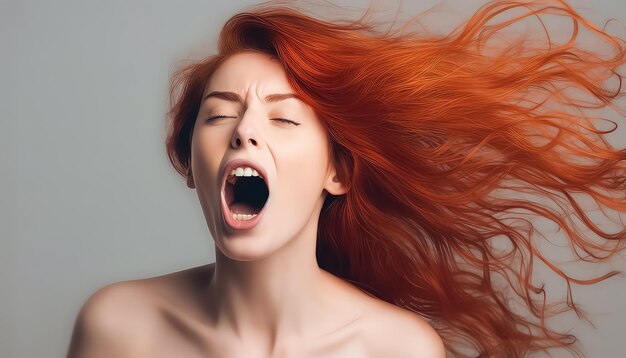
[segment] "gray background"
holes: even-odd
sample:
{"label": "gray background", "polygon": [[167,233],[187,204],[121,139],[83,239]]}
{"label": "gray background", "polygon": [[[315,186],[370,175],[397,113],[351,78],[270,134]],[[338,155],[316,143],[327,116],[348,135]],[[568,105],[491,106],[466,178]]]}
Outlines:
{"label": "gray background", "polygon": [[[0,194],[0,357],[64,357],[76,314],[85,300],[97,289],[112,282],[159,275],[214,261],[213,244],[194,190],[189,190],[168,162],[164,148],[169,75],[185,59],[198,59],[214,52],[217,33],[227,18],[252,2],[187,1],[183,2],[121,1],[93,2],[81,1],[1,1],[0,6],[0,164],[2,169]],[[589,357],[623,357],[626,350],[626,278],[620,276],[591,287],[573,286],[575,301],[589,312],[597,329],[571,315],[555,322],[552,327],[567,327],[578,335]],[[573,6],[599,25],[609,16],[625,21],[626,5],[623,0],[605,1],[571,1]],[[607,265],[587,268],[577,265],[567,273],[585,278],[614,269],[626,271],[624,256]],[[457,12],[457,19],[468,17],[483,1],[447,1],[446,8]],[[546,282],[551,299],[565,299],[564,282],[546,274],[539,276]],[[412,14],[438,3],[433,1],[403,1],[402,12]],[[366,8],[367,2],[335,1],[340,5],[352,5],[356,10]],[[443,17],[433,27],[442,29],[452,18]],[[617,137],[620,148],[626,144],[623,127]],[[388,6],[391,16],[399,3],[394,2]]]}

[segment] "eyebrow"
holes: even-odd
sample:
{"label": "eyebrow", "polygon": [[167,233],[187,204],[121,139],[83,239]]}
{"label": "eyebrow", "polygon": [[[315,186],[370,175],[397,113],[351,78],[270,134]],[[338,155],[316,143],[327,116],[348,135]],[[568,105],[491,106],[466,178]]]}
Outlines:
{"label": "eyebrow", "polygon": [[[237,94],[233,92],[219,91],[213,91],[204,97],[201,102],[202,103],[207,99],[211,97],[219,98],[225,100],[229,101],[238,102],[244,104],[243,98]],[[278,93],[276,94],[270,94],[265,97],[265,102],[275,102],[291,98],[302,100],[300,96],[292,93]]]}

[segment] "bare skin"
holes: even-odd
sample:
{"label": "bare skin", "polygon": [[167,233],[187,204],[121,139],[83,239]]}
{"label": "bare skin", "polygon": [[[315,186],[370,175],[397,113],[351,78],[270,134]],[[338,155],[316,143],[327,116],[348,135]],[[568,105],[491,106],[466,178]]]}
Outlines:
{"label": "bare skin", "polygon": [[95,293],[84,306],[77,320],[68,356],[93,358],[106,357],[249,357],[413,357],[436,358],[445,357],[443,345],[438,335],[424,319],[413,313],[370,296],[351,284],[326,272],[328,284],[333,287],[327,296],[334,297],[315,331],[264,351],[219,326],[211,315],[207,300],[206,284],[214,275],[215,263],[148,279],[123,282],[108,286]]}
{"label": "bare skin", "polygon": [[[386,357],[444,357],[443,345],[437,333],[418,315],[370,296],[353,285],[324,271],[318,266],[315,253],[319,217],[326,195],[344,195],[349,189],[338,176],[330,157],[326,130],[311,107],[294,96],[282,66],[267,55],[256,52],[243,52],[231,56],[221,64],[207,83],[193,131],[188,187],[196,190],[210,232],[215,243],[216,263],[155,278],[119,283],[100,290],[86,304],[78,318],[70,357]],[[226,165],[235,159],[245,159],[264,169],[270,194],[264,207],[264,214],[255,227],[243,230],[229,225],[224,215],[232,215],[231,208],[224,206],[224,174]]]}

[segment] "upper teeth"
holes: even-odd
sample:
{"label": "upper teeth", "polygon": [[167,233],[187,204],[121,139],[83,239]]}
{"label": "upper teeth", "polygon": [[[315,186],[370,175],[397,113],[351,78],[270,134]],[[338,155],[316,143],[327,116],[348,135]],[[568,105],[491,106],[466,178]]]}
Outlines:
{"label": "upper teeth", "polygon": [[239,177],[246,176],[244,177],[256,176],[262,178],[256,170],[248,167],[237,167],[231,171],[227,179],[230,182],[236,178],[234,177]]}
{"label": "upper teeth", "polygon": [[254,169],[247,167],[237,167],[231,171],[230,176],[239,176],[237,177],[244,176],[248,177],[251,176],[259,176],[259,173]]}

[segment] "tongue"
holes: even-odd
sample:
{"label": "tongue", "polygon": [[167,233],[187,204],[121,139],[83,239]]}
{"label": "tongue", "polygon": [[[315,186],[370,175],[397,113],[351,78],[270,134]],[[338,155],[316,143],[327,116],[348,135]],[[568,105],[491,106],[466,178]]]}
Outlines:
{"label": "tongue", "polygon": [[239,202],[237,202],[230,205],[230,208],[233,213],[242,214],[255,214],[259,212],[259,210],[257,210],[253,207],[252,206],[245,203]]}

